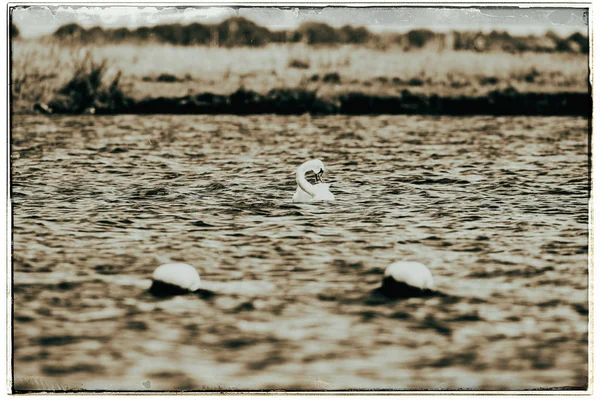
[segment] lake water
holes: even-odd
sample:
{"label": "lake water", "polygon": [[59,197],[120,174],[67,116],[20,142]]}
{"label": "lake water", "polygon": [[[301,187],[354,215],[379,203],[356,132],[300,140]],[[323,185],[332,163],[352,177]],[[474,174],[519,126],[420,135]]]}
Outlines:
{"label": "lake water", "polygon": [[[58,388],[119,390],[398,389],[526,389],[586,386],[588,363],[588,120],[579,118],[372,116],[358,117],[336,116],[148,116],[66,117],[14,116],[12,131],[12,197],[13,215],[14,375],[17,389],[39,385]],[[420,261],[430,267],[442,297],[386,300],[373,294],[387,265],[398,260]],[[193,264],[216,297],[204,298],[193,295],[158,300],[147,292],[153,269],[167,261]],[[328,168],[324,176],[336,198],[335,202],[301,205],[290,202],[295,189],[294,169],[309,158],[320,158]]]}

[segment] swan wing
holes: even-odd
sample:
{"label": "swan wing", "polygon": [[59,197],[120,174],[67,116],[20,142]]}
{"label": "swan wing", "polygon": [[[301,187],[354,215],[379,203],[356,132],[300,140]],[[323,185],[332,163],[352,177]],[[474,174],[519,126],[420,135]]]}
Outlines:
{"label": "swan wing", "polygon": [[313,189],[315,190],[315,197],[311,196],[298,187],[293,197],[292,202],[302,202],[306,203],[318,201],[329,201],[334,200],[334,196],[329,190],[329,184],[320,183],[322,184],[313,185]]}
{"label": "swan wing", "polygon": [[330,184],[322,183],[315,185],[315,187],[317,195],[315,196],[317,200],[325,201],[329,201],[334,200],[334,195],[329,191]]}
{"label": "swan wing", "polygon": [[298,186],[297,189],[293,197],[292,201],[295,202],[310,202],[314,201],[314,198],[309,195],[301,189]]}

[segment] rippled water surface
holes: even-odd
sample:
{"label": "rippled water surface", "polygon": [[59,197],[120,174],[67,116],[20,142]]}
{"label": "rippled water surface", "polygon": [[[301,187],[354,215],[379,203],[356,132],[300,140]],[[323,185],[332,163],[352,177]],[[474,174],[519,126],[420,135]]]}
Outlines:
{"label": "rippled water surface", "polygon": [[[59,387],[110,390],[227,389],[524,389],[586,385],[588,330],[588,120],[573,118],[477,117],[469,118],[402,116],[312,118],[308,116],[155,116],[63,117],[15,116],[12,131],[12,163],[14,306],[14,372],[17,390],[36,380]],[[429,266],[443,297],[388,300],[374,295],[386,266],[395,260],[417,260]],[[153,269],[164,262],[185,262],[197,267],[207,288],[218,294],[210,299],[192,295],[158,300],[146,292]],[[328,168],[324,177],[336,197],[336,202],[301,205],[290,202],[295,189],[294,168],[310,158],[321,158]]]}

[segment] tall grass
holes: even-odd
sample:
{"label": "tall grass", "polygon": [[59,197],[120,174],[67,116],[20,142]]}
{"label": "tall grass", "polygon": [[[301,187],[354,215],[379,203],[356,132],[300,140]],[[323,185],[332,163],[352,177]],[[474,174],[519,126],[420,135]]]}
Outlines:
{"label": "tall grass", "polygon": [[57,85],[66,81],[68,74],[72,72],[71,58],[66,53],[72,53],[72,49],[62,49],[57,46],[44,46],[40,44],[23,42],[19,41],[12,44],[11,70],[11,92],[13,101],[17,103],[47,101],[55,93]]}
{"label": "tall grass", "polygon": [[57,45],[44,45],[34,42],[18,42],[12,48],[12,64],[11,89],[13,104],[18,112],[21,107],[29,108],[32,103],[48,103],[59,95],[79,103],[82,108],[88,106],[97,100],[105,102],[114,97],[122,96],[121,89],[119,83],[121,72],[108,65],[108,61],[88,48],[82,47],[61,47]]}

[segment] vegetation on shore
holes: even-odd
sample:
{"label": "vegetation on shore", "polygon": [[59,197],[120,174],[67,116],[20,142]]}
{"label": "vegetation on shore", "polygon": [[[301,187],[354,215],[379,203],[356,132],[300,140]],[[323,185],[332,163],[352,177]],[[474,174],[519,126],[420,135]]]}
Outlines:
{"label": "vegetation on shore", "polygon": [[233,17],[216,24],[191,23],[187,25],[175,24],[138,27],[132,30],[126,28],[104,29],[98,26],[86,29],[75,23],[62,26],[51,37],[63,43],[80,44],[121,44],[125,43],[144,44],[150,43],[183,46],[197,46],[238,47],[242,46],[257,47],[277,43],[299,43],[330,46],[335,45],[354,44],[377,49],[388,49],[392,47],[400,47],[403,51],[428,48],[439,50],[471,50],[483,52],[500,51],[516,53],[529,51],[544,52],[589,53],[588,37],[580,33],[575,33],[567,37],[561,37],[551,31],[544,35],[514,36],[505,31],[479,32],[457,32],[440,33],[425,29],[416,29],[403,33],[372,33],[367,28],[347,25],[337,28],[321,22],[305,22],[294,30],[282,30],[272,31],[249,20],[241,17]]}
{"label": "vegetation on shore", "polygon": [[454,51],[426,49],[406,52],[396,48],[385,51],[357,45],[348,45],[331,48],[312,47],[305,44],[281,44],[253,48],[243,47],[177,46],[161,44],[119,44],[84,46],[34,41],[14,40],[11,47],[12,65],[11,78],[12,106],[14,112],[31,112],[36,104],[49,106],[55,112],[84,112],[92,108],[105,111],[132,110],[128,105],[159,97],[174,99],[190,98],[202,93],[210,93],[217,96],[229,96],[237,92],[252,92],[267,99],[269,93],[307,93],[330,104],[337,104],[350,93],[374,97],[399,97],[407,91],[420,96],[457,97],[481,97],[493,92],[531,93],[588,92],[588,58],[586,54],[546,53],[521,53]]}

